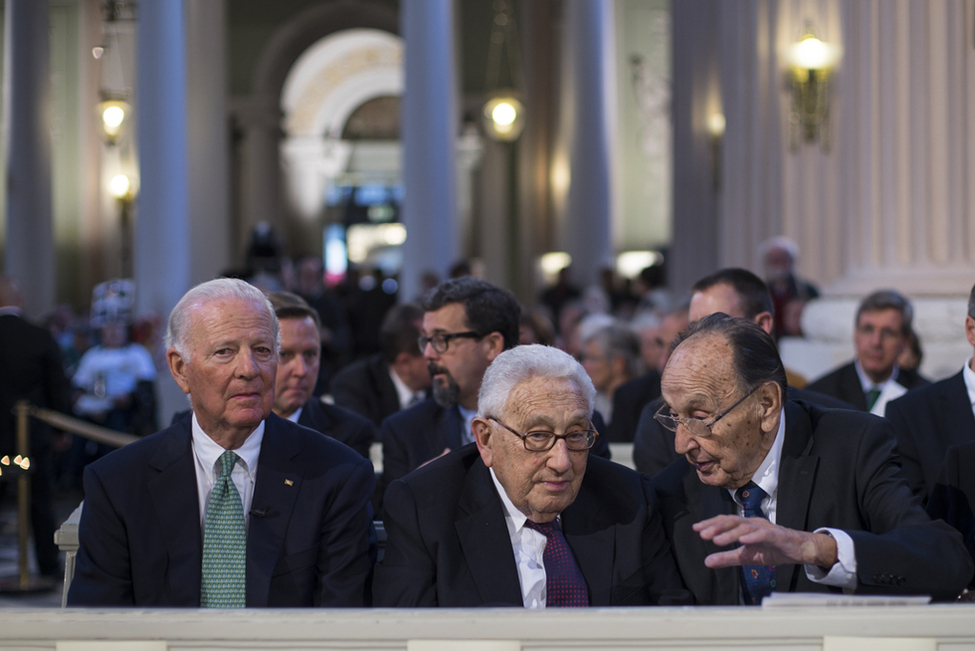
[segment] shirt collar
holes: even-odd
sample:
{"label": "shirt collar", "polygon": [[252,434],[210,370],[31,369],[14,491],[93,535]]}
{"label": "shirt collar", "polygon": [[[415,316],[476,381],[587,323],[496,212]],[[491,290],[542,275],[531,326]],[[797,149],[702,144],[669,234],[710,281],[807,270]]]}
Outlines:
{"label": "shirt collar", "polygon": [[[780,413],[780,420],[773,443],[762,462],[751,478],[769,497],[774,498],[777,490],[778,474],[781,461],[786,419],[784,407]],[[728,489],[734,500],[736,489]]]}
{"label": "shirt collar", "polygon": [[20,317],[22,313],[21,309],[16,306],[7,306],[3,307],[0,307],[0,315],[12,315]]}
{"label": "shirt collar", "polygon": [[415,392],[408,387],[399,377],[391,367],[388,367],[388,372],[396,390],[399,402],[401,408],[407,408],[415,395]]}
{"label": "shirt collar", "polygon": [[514,506],[496,475],[492,467],[488,469],[497,492],[502,502],[505,511],[506,519],[509,520],[512,527],[511,533],[516,533],[521,531],[524,527],[527,520],[527,516]]}
{"label": "shirt collar", "polygon": [[975,405],[975,371],[972,370],[971,366],[973,358],[970,356],[966,362],[963,369],[963,378],[968,394],[971,405]]}
{"label": "shirt collar", "polygon": [[303,410],[303,405],[297,409],[290,415],[286,419],[292,422],[297,423]]}
{"label": "shirt collar", "polygon": [[855,362],[855,367],[863,392],[866,393],[872,389],[882,390],[887,383],[895,381],[899,374],[899,366],[895,363],[890,375],[885,381],[878,383],[873,382],[867,375],[863,369],[858,359]]}
{"label": "shirt collar", "polygon": [[[192,439],[194,452],[211,481],[215,478],[215,469],[218,459],[226,450],[203,431],[194,412],[192,418]],[[241,447],[234,451],[241,460],[238,464],[250,475],[256,476],[256,469],[265,427],[266,420],[263,420],[258,426],[247,438]]]}

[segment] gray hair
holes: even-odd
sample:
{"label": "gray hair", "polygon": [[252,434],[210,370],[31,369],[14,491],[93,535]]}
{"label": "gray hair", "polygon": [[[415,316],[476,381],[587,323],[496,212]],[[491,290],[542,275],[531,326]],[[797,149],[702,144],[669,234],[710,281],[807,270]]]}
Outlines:
{"label": "gray hair", "polygon": [[902,321],[902,335],[907,336],[912,332],[913,312],[913,306],[905,296],[893,289],[877,290],[864,298],[857,310],[855,321],[855,328],[859,326],[860,318],[863,313],[892,309],[900,313]]}
{"label": "gray hair", "polygon": [[280,338],[279,323],[271,304],[265,295],[257,288],[242,280],[229,278],[218,278],[197,285],[189,290],[180,300],[171,312],[165,337],[165,345],[176,349],[185,361],[189,361],[190,353],[187,344],[187,334],[190,328],[191,313],[198,307],[217,301],[236,299],[257,302],[265,307],[272,322],[272,333],[277,347],[280,348]]}
{"label": "gray hair", "polygon": [[553,380],[564,379],[573,382],[587,401],[590,417],[593,411],[596,392],[591,380],[580,363],[570,355],[557,348],[536,344],[518,346],[503,352],[496,357],[484,374],[478,397],[478,416],[484,418],[491,416],[499,416],[504,413],[509,395],[520,384],[535,377],[542,377]]}
{"label": "gray hair", "polygon": [[637,376],[641,373],[640,344],[639,337],[631,328],[619,323],[615,323],[603,327],[593,333],[582,342],[584,346],[594,342],[604,357],[610,361],[620,356],[624,361],[626,371],[631,378]]}

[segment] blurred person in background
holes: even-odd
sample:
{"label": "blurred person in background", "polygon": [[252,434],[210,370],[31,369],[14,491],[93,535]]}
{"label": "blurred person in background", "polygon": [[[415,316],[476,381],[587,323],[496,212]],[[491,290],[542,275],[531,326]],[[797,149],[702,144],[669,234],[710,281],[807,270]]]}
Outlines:
{"label": "blurred person in background", "polygon": [[776,338],[786,335],[787,303],[797,299],[804,302],[819,297],[820,293],[812,283],[798,277],[795,272],[799,254],[798,244],[786,237],[780,236],[771,238],[762,243],[759,248],[765,271],[765,281],[772,299],[775,317],[773,333]]}
{"label": "blurred person in background", "polygon": [[613,430],[614,412],[614,394],[619,386],[639,375],[641,367],[639,338],[627,325],[616,322],[598,329],[583,341],[583,355],[582,364],[596,389],[595,408],[601,412],[608,425],[609,430]]}
{"label": "blurred person in background", "polygon": [[297,294],[303,299],[317,312],[321,326],[321,338],[322,352],[318,378],[315,389],[315,395],[319,396],[326,392],[330,381],[335,372],[351,360],[352,335],[346,311],[334,293],[327,289],[324,283],[324,270],[321,258],[314,255],[308,255],[298,259],[296,275]]}

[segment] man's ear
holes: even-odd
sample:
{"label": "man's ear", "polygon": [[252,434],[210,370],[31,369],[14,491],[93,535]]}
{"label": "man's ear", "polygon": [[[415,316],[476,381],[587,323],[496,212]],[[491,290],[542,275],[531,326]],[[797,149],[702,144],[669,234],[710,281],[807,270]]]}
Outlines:
{"label": "man's ear", "polygon": [[472,430],[476,444],[483,462],[487,467],[491,467],[493,462],[493,455],[492,446],[494,442],[492,437],[493,429],[491,424],[488,420],[481,418],[475,418],[472,422]]}
{"label": "man's ear", "polygon": [[481,342],[487,346],[486,355],[489,362],[494,360],[500,353],[504,351],[504,339],[502,334],[495,331],[485,336]]}
{"label": "man's ear", "polygon": [[969,343],[975,348],[975,319],[971,316],[966,316],[965,324],[966,336]]}
{"label": "man's ear", "polygon": [[769,334],[773,334],[774,324],[774,318],[772,314],[766,311],[758,314],[754,319],[755,323]]}
{"label": "man's ear", "polygon": [[772,432],[774,428],[778,428],[778,421],[783,405],[783,391],[777,383],[769,381],[765,385],[759,389],[761,409],[762,430],[766,433]]}
{"label": "man's ear", "polygon": [[186,375],[186,363],[181,355],[174,346],[167,350],[166,357],[172,375],[180,388],[184,393],[189,394],[190,390],[188,379]]}

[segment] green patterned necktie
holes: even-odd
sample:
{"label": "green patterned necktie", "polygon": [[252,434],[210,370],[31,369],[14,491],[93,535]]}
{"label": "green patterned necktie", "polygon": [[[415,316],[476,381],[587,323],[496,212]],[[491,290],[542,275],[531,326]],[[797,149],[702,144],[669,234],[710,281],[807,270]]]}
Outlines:
{"label": "green patterned necktie", "polygon": [[207,508],[204,529],[201,587],[201,606],[212,608],[243,608],[245,604],[245,575],[246,537],[241,498],[230,474],[239,458],[233,451],[225,451],[219,459],[220,474],[211,493]]}
{"label": "green patterned necktie", "polygon": [[868,411],[872,410],[878,399],[881,393],[881,389],[873,388],[868,390],[866,395],[867,403],[867,409]]}

